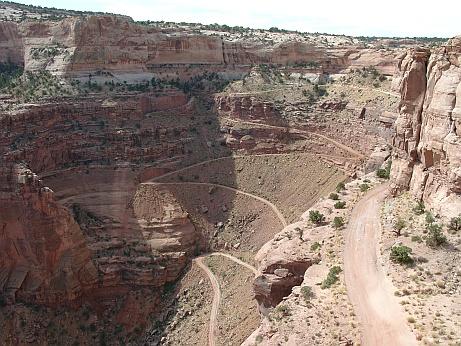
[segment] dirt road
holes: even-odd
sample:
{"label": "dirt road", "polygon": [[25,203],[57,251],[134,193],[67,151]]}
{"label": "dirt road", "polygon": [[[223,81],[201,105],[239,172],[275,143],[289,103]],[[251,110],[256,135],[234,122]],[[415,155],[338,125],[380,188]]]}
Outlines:
{"label": "dirt road", "polygon": [[[325,140],[336,146],[336,147],[349,153],[356,157],[361,159],[365,158],[365,155],[333,139],[319,133],[311,132],[301,129],[287,126],[287,127],[278,126],[265,124],[256,122],[246,121],[233,119],[225,117],[221,117],[231,122],[250,125],[268,128],[281,129],[290,131],[293,133],[304,135],[311,135],[316,136]],[[302,136],[303,138],[307,139],[310,137]]]}
{"label": "dirt road", "polygon": [[208,345],[211,346],[216,346],[217,326],[217,322],[219,307],[221,299],[221,292],[218,280],[211,270],[207,266],[203,261],[204,258],[208,256],[221,256],[225,257],[250,270],[257,276],[257,269],[252,266],[231,255],[225,253],[215,252],[210,254],[197,257],[193,260],[207,275],[211,283],[214,294],[212,302],[212,306],[210,316],[208,339],[209,340]]}
{"label": "dirt road", "polygon": [[258,200],[270,207],[278,217],[283,227],[287,227],[287,222],[284,216],[274,204],[267,200],[263,198],[256,195],[239,190],[228,186],[217,184],[212,183],[190,182],[173,182],[169,183],[157,182],[147,182],[142,184],[150,185],[195,185],[213,187],[221,188],[229,190],[233,192],[253,198]]}
{"label": "dirt road", "polygon": [[251,271],[252,271],[255,276],[258,275],[258,272],[256,268],[245,262],[233,256],[226,253],[215,252],[210,254],[210,255],[215,256],[222,256],[227,258],[242,266],[243,266]]}
{"label": "dirt road", "polygon": [[381,230],[379,213],[380,205],[386,194],[387,183],[369,192],[355,207],[352,213],[346,233],[346,242],[344,252],[344,267],[347,291],[361,325],[363,345],[379,346],[384,345],[401,346],[417,345],[416,340],[408,325],[403,312],[394,295],[395,289],[387,277],[380,263],[378,254],[379,250],[378,242]]}
{"label": "dirt road", "polygon": [[214,274],[212,272],[203,262],[203,257],[198,257],[193,260],[207,275],[211,283],[214,294],[212,302],[210,317],[208,338],[209,342],[208,343],[209,346],[216,346],[217,326],[217,320],[219,308],[221,297],[221,292],[218,281]]}

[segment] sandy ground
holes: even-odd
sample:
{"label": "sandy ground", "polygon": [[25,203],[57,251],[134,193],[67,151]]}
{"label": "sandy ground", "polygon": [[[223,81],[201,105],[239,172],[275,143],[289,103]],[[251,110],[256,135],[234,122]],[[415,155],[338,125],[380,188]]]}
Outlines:
{"label": "sandy ground", "polygon": [[211,270],[203,262],[203,257],[199,257],[194,260],[200,268],[204,271],[208,278],[211,284],[213,291],[213,299],[211,307],[210,318],[208,328],[209,326],[208,337],[208,346],[215,346],[216,344],[218,312],[220,301],[221,303],[221,292],[219,284],[217,279]]}
{"label": "sandy ground", "polygon": [[358,316],[361,326],[363,344],[368,345],[416,345],[416,339],[406,322],[404,314],[393,293],[395,290],[387,278],[377,258],[378,239],[381,227],[379,213],[379,207],[386,194],[387,185],[382,185],[366,195],[354,208],[348,227],[344,252],[344,261],[346,285],[348,294]]}
{"label": "sandy ground", "polygon": [[[450,232],[445,225],[442,229],[442,233],[447,237],[447,244],[433,248],[426,244],[428,233],[426,229],[426,214],[417,215],[413,210],[417,203],[409,193],[405,193],[397,197],[387,199],[381,209],[381,217],[383,226],[381,238],[381,256],[391,279],[396,288],[394,294],[402,306],[410,326],[417,338],[424,345],[461,345],[461,255],[459,249],[461,242],[461,234],[457,232]],[[411,248],[414,264],[409,266],[397,264],[389,260],[390,249],[395,243],[400,243]],[[395,235],[395,222],[399,219],[404,220],[405,224],[400,236]],[[435,223],[446,225],[449,221],[435,217]]]}
{"label": "sandy ground", "polygon": [[303,212],[318,199],[333,190],[337,183],[345,178],[342,172],[335,168],[322,162],[313,154],[296,154],[268,155],[254,155],[243,157],[237,157],[211,161],[199,166],[194,166],[177,174],[167,176],[159,181],[169,182],[180,181],[205,182],[214,183],[231,187],[266,199],[274,204],[281,211],[289,223],[298,219]]}
{"label": "sandy ground", "polygon": [[209,338],[209,325],[213,294],[213,288],[210,283],[206,274],[196,261],[193,262],[189,271],[178,283],[178,292],[176,296],[177,301],[175,310],[167,322],[167,327],[163,334],[162,345],[186,346],[193,345],[200,346],[207,345]]}
{"label": "sandy ground", "polygon": [[252,286],[254,275],[253,271],[228,258],[221,256],[208,256],[205,261],[211,270],[218,279],[221,290],[222,298],[219,308],[217,345],[240,345],[253,331],[257,326],[259,322],[259,316],[257,309],[256,302],[253,297]]}

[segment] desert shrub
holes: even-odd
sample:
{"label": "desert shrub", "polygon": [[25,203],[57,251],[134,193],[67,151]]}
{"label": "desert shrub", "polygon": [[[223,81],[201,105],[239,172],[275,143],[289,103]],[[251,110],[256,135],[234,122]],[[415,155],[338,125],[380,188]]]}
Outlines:
{"label": "desert shrub", "polygon": [[320,249],[321,245],[319,242],[314,242],[311,246],[311,248],[310,246],[311,251],[318,251],[316,250]]}
{"label": "desert shrub", "polygon": [[411,237],[411,240],[414,242],[422,243],[420,242],[422,242],[422,238],[419,236],[415,235]]}
{"label": "desert shrub", "polygon": [[427,211],[425,214],[425,220],[426,224],[431,224],[435,222],[435,219],[431,213]]}
{"label": "desert shrub", "polygon": [[303,297],[306,303],[309,303],[312,297],[313,299],[314,295],[314,294],[311,287],[309,286],[303,286],[301,289],[301,294]]}
{"label": "desert shrub", "polygon": [[359,187],[361,192],[365,192],[369,189],[369,185],[365,183],[363,185],[362,183]]}
{"label": "desert shrub", "polygon": [[426,244],[430,247],[437,247],[442,245],[446,243],[447,239],[445,235],[443,234],[441,225],[434,223],[432,223],[427,225],[426,229],[430,232],[429,233],[426,239]]}
{"label": "desert shrub", "polygon": [[106,346],[107,344],[107,337],[105,332],[103,330],[99,335],[99,345],[102,346]]}
{"label": "desert shrub", "polygon": [[341,272],[341,268],[338,266],[334,266],[331,268],[330,269],[326,279],[321,283],[321,287],[322,289],[329,288],[339,280],[339,276],[337,275]]}
{"label": "desert shrub", "polygon": [[403,219],[399,218],[398,219],[394,225],[394,228],[399,231],[400,231],[404,228],[406,227],[406,223]]}
{"label": "desert shrub", "polygon": [[320,224],[320,223],[324,222],[325,218],[326,217],[317,210],[312,210],[310,211],[309,212],[309,220],[314,223],[316,224]]}
{"label": "desert shrub", "polygon": [[461,231],[461,214],[457,217],[452,217],[448,225],[448,229],[454,232],[456,232]]}
{"label": "desert shrub", "polygon": [[334,217],[333,222],[333,227],[337,229],[338,229],[344,226],[344,219],[341,217]]}
{"label": "desert shrub", "polygon": [[389,160],[386,164],[386,166],[385,168],[381,168],[376,171],[376,173],[377,177],[385,179],[389,179],[390,178],[390,174],[392,163],[393,162]]}
{"label": "desert shrub", "polygon": [[334,206],[337,209],[344,209],[346,205],[346,202],[344,201],[339,201],[335,203]]}
{"label": "desert shrub", "polygon": [[282,305],[278,305],[273,311],[272,316],[275,320],[279,321],[283,319],[285,317],[290,315],[290,309],[288,306],[284,305],[280,304]]}
{"label": "desert shrub", "polygon": [[387,171],[388,170],[384,169],[381,168],[376,171],[376,174],[378,178],[389,179],[390,175]]}
{"label": "desert shrub", "polygon": [[329,199],[333,200],[337,200],[339,199],[339,195],[336,193],[332,193],[329,195]]}
{"label": "desert shrub", "polygon": [[391,248],[390,259],[393,261],[397,263],[404,264],[408,264],[406,265],[413,263],[413,259],[411,256],[412,250],[411,248],[404,245],[396,245],[398,246],[394,246]]}
{"label": "desert shrub", "polygon": [[425,211],[425,207],[423,202],[422,201],[418,201],[415,207],[413,207],[413,212],[417,215],[422,215]]}
{"label": "desert shrub", "polygon": [[339,192],[345,189],[345,183],[343,182],[341,182],[337,184],[336,188],[336,192]]}

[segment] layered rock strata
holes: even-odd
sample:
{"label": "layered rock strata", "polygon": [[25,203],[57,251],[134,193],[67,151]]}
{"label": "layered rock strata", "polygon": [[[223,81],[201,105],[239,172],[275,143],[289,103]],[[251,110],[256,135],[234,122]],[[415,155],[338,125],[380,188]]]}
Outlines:
{"label": "layered rock strata", "polygon": [[395,124],[396,134],[393,140],[394,154],[392,173],[393,189],[395,193],[407,188],[419,199],[423,200],[428,206],[441,215],[456,216],[461,210],[461,66],[461,36],[450,40],[446,46],[433,52],[422,49],[415,49],[400,57],[397,74],[394,85],[401,92],[401,102],[399,108],[399,115]]}

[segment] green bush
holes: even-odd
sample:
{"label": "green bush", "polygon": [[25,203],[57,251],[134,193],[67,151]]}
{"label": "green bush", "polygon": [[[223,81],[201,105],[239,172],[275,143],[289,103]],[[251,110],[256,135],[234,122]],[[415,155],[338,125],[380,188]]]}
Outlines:
{"label": "green bush", "polygon": [[333,222],[333,227],[337,229],[338,229],[344,226],[344,219],[341,217],[334,217]]}
{"label": "green bush", "polygon": [[406,227],[406,223],[403,219],[399,218],[398,218],[397,222],[394,224],[394,228],[399,231],[400,231],[404,228]]}
{"label": "green bush", "polygon": [[412,250],[411,248],[404,245],[396,245],[398,246],[394,246],[391,248],[390,259],[393,261],[397,263],[404,264],[409,264],[413,263],[413,259],[411,256]]}
{"label": "green bush", "polygon": [[385,179],[389,179],[390,177],[390,173],[391,169],[392,161],[388,161],[386,165],[386,168],[382,168],[378,169],[376,173],[377,177]]}
{"label": "green bush", "polygon": [[339,201],[335,203],[334,206],[337,209],[344,209],[346,205],[346,202],[344,201]]}
{"label": "green bush", "polygon": [[319,242],[315,242],[311,245],[310,250],[313,251],[318,251],[316,250],[320,249],[321,245]]}
{"label": "green bush", "polygon": [[418,201],[416,205],[413,209],[413,212],[417,215],[422,215],[425,211],[425,207],[423,202],[422,201]]}
{"label": "green bush", "polygon": [[369,185],[365,183],[363,185],[362,183],[359,187],[361,192],[367,192],[365,191],[369,190]]}
{"label": "green bush", "polygon": [[448,225],[449,230],[456,232],[461,231],[461,214],[457,217],[452,217]]}
{"label": "green bush", "polygon": [[280,321],[281,320],[285,317],[290,315],[290,309],[288,306],[284,305],[278,305],[273,311],[271,315],[276,321]]}
{"label": "green bush", "polygon": [[302,288],[301,286],[301,294],[303,297],[306,303],[309,303],[312,297],[313,299],[314,295],[314,294],[311,287],[307,286],[303,286]]}
{"label": "green bush", "polygon": [[312,210],[310,211],[309,212],[309,220],[314,223],[316,224],[320,224],[320,223],[324,222],[325,218],[326,217],[317,210]]}
{"label": "green bush", "polygon": [[329,271],[329,272],[326,279],[321,283],[321,287],[322,289],[329,288],[339,280],[338,274],[341,272],[341,268],[338,266],[333,266]]}
{"label": "green bush", "polygon": [[435,222],[435,219],[431,213],[427,211],[425,214],[425,220],[426,224],[431,224]]}
{"label": "green bush", "polygon": [[432,224],[428,224],[426,228],[429,232],[429,234],[426,239],[426,244],[430,247],[437,247],[446,244],[447,240],[446,236],[442,233],[442,226],[438,224],[434,223],[430,223]]}
{"label": "green bush", "polygon": [[336,188],[336,192],[341,192],[339,191],[345,190],[345,183],[343,182],[341,182],[337,184]]}
{"label": "green bush", "polygon": [[376,171],[376,174],[378,178],[389,179],[389,175],[387,173],[385,169],[384,169],[381,168]]}
{"label": "green bush", "polygon": [[414,242],[422,243],[422,238],[419,236],[415,235],[411,237],[411,240]]}
{"label": "green bush", "polygon": [[329,195],[329,199],[333,200],[337,200],[339,199],[339,195],[336,193],[332,193]]}

